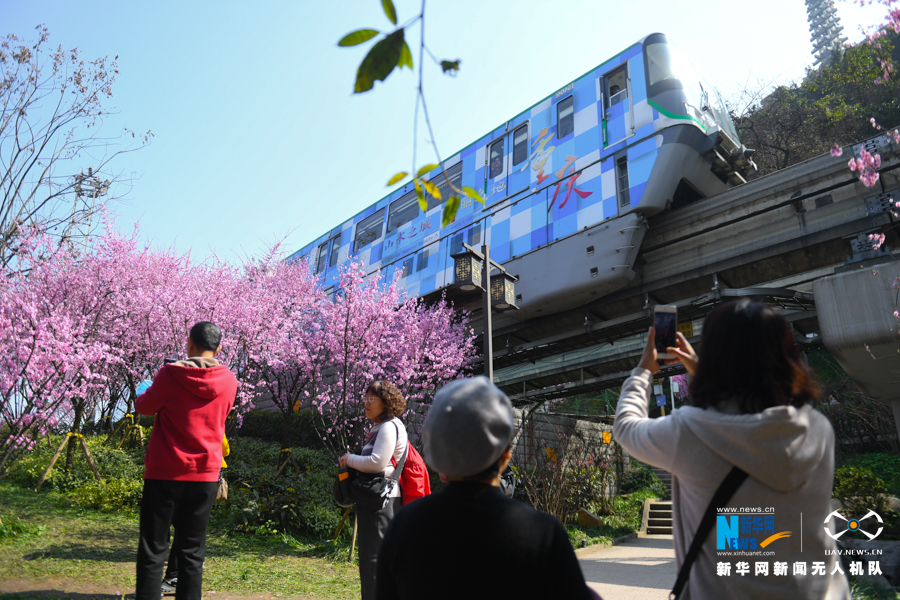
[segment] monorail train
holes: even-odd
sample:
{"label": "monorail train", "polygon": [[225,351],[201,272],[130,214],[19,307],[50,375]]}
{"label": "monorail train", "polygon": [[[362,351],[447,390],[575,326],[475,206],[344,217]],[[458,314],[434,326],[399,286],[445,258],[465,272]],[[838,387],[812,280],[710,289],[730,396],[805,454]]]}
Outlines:
{"label": "monorail train", "polygon": [[[381,269],[389,279],[400,270],[400,284],[414,297],[433,293],[454,284],[453,254],[460,252],[464,241],[472,246],[489,243],[491,258],[520,279],[516,284],[517,319],[570,308],[626,286],[634,277],[633,265],[647,226],[647,217],[738,185],[756,168],[740,140],[721,96],[662,33],[654,32],[516,116],[443,162],[447,177],[458,188],[465,185],[482,192],[484,205],[463,196],[454,222],[441,228],[442,201],[428,195],[428,211],[421,211],[412,182],[396,190],[296,252],[291,258],[307,258],[327,289],[338,282],[338,267],[354,257],[370,272]],[[437,185],[444,200],[452,196],[439,167],[428,175]]]}

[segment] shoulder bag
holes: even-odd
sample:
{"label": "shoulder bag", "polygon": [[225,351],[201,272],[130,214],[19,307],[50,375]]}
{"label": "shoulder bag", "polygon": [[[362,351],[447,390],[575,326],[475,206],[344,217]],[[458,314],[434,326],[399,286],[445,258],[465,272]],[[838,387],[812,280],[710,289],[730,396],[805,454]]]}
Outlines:
{"label": "shoulder bag", "polygon": [[383,508],[387,503],[398,481],[404,467],[409,447],[408,445],[390,478],[383,477],[383,472],[374,474],[360,472],[356,469],[348,468],[339,472],[335,479],[333,486],[333,496],[337,504],[342,507],[348,507],[356,504],[375,510]]}
{"label": "shoulder bag", "polygon": [[748,476],[746,472],[735,466],[731,470],[715,492],[704,514],[685,559],[680,569],[675,585],[670,594],[670,600],[679,598],[688,580],[691,568],[699,553],[714,523],[717,508],[727,504]]}
{"label": "shoulder bag", "polygon": [[[385,507],[393,492],[404,467],[408,453],[409,447],[408,443],[396,467],[390,477],[384,477],[383,472],[376,474],[358,473],[356,479],[350,484],[351,494],[351,499],[360,506],[374,510],[379,510]],[[393,426],[397,427],[399,436],[399,428],[394,421]]]}

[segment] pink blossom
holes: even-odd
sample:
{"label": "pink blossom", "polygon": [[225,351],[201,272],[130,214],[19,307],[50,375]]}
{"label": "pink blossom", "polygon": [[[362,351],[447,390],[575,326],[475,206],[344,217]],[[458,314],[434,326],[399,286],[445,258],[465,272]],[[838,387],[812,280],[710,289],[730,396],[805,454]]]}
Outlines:
{"label": "pink blossom", "polygon": [[841,156],[843,152],[843,149],[839,146],[835,145],[831,148],[830,152],[832,156],[837,157]]}
{"label": "pink blossom", "polygon": [[879,178],[879,173],[871,171],[866,171],[860,175],[860,181],[867,187],[873,187],[877,182]]}

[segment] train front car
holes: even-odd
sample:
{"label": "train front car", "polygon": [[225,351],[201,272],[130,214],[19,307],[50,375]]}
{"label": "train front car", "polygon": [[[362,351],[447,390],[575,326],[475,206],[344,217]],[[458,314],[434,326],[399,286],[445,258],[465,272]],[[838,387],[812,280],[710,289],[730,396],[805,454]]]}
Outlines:
{"label": "train front car", "polygon": [[691,61],[660,32],[643,38],[643,53],[647,90],[647,105],[652,110],[659,148],[640,208],[646,215],[654,214],[668,205],[675,208],[745,182],[747,177],[757,170],[750,157],[753,152],[741,144],[730,115],[720,94],[698,71]]}
{"label": "train front car", "polygon": [[[519,276],[516,288],[519,311],[498,317],[498,326],[508,319],[524,319],[580,306],[628,285],[635,276],[633,267],[648,224],[646,219],[668,208],[675,208],[739,185],[755,168],[748,150],[742,146],[721,96],[662,33],[649,35],[531,109],[530,120],[532,154],[528,164],[534,172],[528,201],[512,199],[511,208],[529,202],[546,206],[546,245],[521,251],[506,249],[508,238],[517,234],[495,229],[498,213],[485,223],[494,256],[503,259],[506,270]],[[565,117],[574,114],[572,126],[566,127]]]}

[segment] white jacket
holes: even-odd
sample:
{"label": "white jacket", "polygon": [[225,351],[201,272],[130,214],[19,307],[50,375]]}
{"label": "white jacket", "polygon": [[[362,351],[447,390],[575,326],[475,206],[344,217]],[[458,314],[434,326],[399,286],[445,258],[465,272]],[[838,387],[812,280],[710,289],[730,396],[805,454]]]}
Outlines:
{"label": "white jacket", "polygon": [[[811,407],[776,406],[755,414],[740,414],[731,402],[707,409],[687,406],[675,409],[669,417],[648,419],[648,399],[653,375],[647,370],[637,367],[623,386],[616,414],[613,436],[632,457],[672,473],[673,525],[676,565],[680,569],[704,513],[714,493],[734,465],[750,474],[726,506],[774,510],[774,532],[790,531],[790,537],[775,540],[762,551],[775,553],[768,556],[724,556],[717,549],[717,525],[714,525],[690,573],[682,598],[719,600],[728,598],[791,599],[850,599],[846,576],[836,570],[835,541],[825,533],[824,523],[830,512],[834,465],[834,433],[827,419]],[[774,576],[774,562],[787,562],[788,575]],[[755,575],[756,562],[768,562],[768,576]],[[826,575],[812,575],[813,562],[824,562]],[[749,562],[750,572],[743,576],[736,573],[737,562]],[[716,574],[719,562],[731,563],[729,576]],[[794,575],[794,562],[806,563],[806,575]],[[758,543],[769,536],[760,534]],[[835,518],[830,525],[834,533]]]}
{"label": "white jacket", "polygon": [[[374,424],[368,432],[364,446],[359,455],[353,454],[348,455],[347,465],[361,472],[370,473],[384,472],[384,477],[391,477],[394,471],[394,467],[391,463],[391,458],[399,462],[408,444],[408,436],[404,425],[400,419],[395,417],[386,421]],[[395,485],[390,497],[401,497],[401,490],[399,485]]]}

